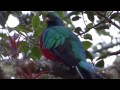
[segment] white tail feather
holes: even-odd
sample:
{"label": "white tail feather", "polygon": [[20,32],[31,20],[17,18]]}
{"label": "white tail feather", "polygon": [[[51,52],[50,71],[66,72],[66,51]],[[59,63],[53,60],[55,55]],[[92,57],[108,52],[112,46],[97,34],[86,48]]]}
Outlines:
{"label": "white tail feather", "polygon": [[75,66],[76,70],[78,74],[81,78],[82,79],[84,79],[77,66]]}

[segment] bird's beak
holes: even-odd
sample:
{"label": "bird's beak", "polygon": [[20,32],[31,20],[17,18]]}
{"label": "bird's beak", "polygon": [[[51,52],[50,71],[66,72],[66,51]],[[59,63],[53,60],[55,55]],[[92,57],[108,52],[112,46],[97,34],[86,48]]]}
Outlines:
{"label": "bird's beak", "polygon": [[45,21],[50,21],[52,20],[48,17],[46,17]]}

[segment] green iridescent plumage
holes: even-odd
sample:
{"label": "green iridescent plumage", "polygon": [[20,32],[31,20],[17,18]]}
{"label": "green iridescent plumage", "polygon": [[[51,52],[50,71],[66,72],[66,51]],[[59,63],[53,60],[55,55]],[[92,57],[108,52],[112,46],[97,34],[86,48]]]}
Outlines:
{"label": "green iridescent plumage", "polygon": [[48,49],[49,50],[54,54],[60,58],[68,65],[72,67],[73,66],[78,68],[82,74],[84,78],[91,78],[86,76],[89,76],[89,74],[93,74],[97,76],[98,78],[102,78],[101,76],[96,73],[96,72],[98,69],[99,68],[95,67],[91,64],[86,61],[86,55],[81,42],[77,36],[71,31],[64,26],[63,21],[60,19],[61,18],[55,15],[57,14],[51,13],[47,16],[52,20],[47,21],[47,27],[45,31],[43,32],[42,36],[42,40],[44,48]]}

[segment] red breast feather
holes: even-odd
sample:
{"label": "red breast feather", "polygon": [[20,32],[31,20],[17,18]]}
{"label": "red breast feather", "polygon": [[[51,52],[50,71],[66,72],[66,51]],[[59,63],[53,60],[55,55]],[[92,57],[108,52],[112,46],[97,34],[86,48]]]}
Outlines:
{"label": "red breast feather", "polygon": [[41,51],[46,58],[52,60],[53,61],[57,61],[59,58],[55,55],[49,50],[48,49],[43,47],[42,37],[41,35],[40,42],[40,47]]}

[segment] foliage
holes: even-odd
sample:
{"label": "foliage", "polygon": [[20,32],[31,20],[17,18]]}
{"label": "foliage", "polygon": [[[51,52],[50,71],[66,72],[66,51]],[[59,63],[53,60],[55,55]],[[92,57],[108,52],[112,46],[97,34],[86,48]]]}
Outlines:
{"label": "foliage", "polygon": [[[118,22],[119,24],[120,20],[120,12],[118,11],[74,11],[67,13],[67,11],[55,11],[64,21],[65,22],[65,26],[75,33],[76,35],[81,37],[84,40],[82,41],[85,51],[86,49],[86,54],[88,59],[90,59],[93,64],[100,67],[104,67],[104,59],[112,55],[116,55],[120,53],[120,51],[112,52],[106,49],[119,45],[120,43],[116,40],[117,43],[115,45],[112,41],[116,38],[112,36],[107,30],[109,30],[111,26],[115,26],[118,29],[120,29],[119,25],[115,23]],[[41,34],[46,27],[45,19],[45,15],[49,12],[47,11],[31,11],[30,14],[23,14],[23,12],[21,11],[0,11],[0,24],[2,28],[0,30],[0,56],[1,60],[4,60],[4,57],[8,57],[10,59],[15,58],[13,59],[18,59],[21,53],[22,55],[22,59],[31,59],[34,61],[38,60],[39,61],[42,55],[42,54],[39,48],[39,38]],[[94,29],[99,36],[100,37],[101,35],[108,36],[112,39],[111,42],[107,47],[107,44],[104,42],[98,43],[97,45],[93,45],[92,40],[93,42],[93,35],[88,32],[93,29]],[[6,23],[10,15],[11,15],[18,19],[19,23],[17,26],[13,27],[8,26]],[[81,26],[77,27],[74,26],[73,22],[77,21],[79,20],[83,20],[84,25],[85,23],[85,27],[84,30]],[[96,53],[99,53],[99,55],[96,61],[99,60],[98,63],[94,63],[93,60],[94,59],[96,58]],[[90,23],[86,23],[85,16],[87,16],[87,18]],[[103,48],[99,49],[97,47],[98,45],[102,47]],[[8,30],[6,34],[2,32],[6,30]],[[10,35],[13,31],[14,33],[14,35]],[[89,48],[92,48],[92,51],[89,50]],[[98,18],[96,21],[96,17]],[[41,18],[42,16],[42,20]]]}

